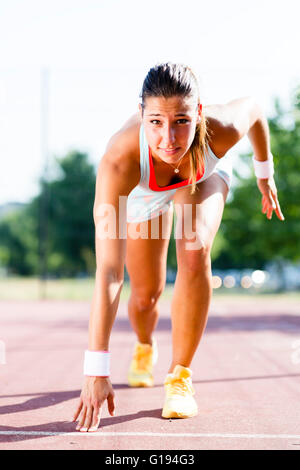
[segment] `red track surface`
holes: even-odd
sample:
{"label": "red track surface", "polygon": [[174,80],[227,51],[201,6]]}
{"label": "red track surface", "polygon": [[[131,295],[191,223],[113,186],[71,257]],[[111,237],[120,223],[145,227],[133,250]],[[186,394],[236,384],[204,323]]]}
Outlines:
{"label": "red track surface", "polygon": [[207,327],[191,367],[199,410],[198,417],[182,420],[166,420],[160,417],[164,396],[163,381],[171,359],[170,302],[160,302],[161,317],[156,332],[160,358],[155,369],[155,387],[150,389],[132,389],[127,386],[126,377],[135,338],[128,321],[125,304],[121,304],[111,337],[111,378],[116,394],[116,416],[111,418],[105,405],[102,415],[101,425],[97,433],[79,433],[75,431],[75,423],[70,422],[79,397],[82,381],[83,352],[87,345],[89,304],[85,302],[0,302],[1,329],[0,338],[6,345],[6,365],[0,365],[1,386],[0,395],[0,449],[176,449],[300,449],[299,403],[300,379],[300,358],[293,344],[300,339],[299,307],[296,302],[239,301],[214,299]]}

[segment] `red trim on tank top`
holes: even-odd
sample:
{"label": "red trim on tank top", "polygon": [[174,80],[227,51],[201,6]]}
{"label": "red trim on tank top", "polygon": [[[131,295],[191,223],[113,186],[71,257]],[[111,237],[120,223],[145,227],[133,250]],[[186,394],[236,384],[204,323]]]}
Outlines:
{"label": "red trim on tank top", "polygon": [[[149,153],[149,166],[150,170],[149,181],[149,188],[154,191],[163,191],[171,189],[176,189],[182,187],[183,187],[189,184],[189,178],[180,182],[175,184],[162,187],[158,186],[156,181],[154,169],[153,165],[153,161],[150,147],[148,145]],[[197,181],[203,177],[205,169],[203,167],[202,171],[198,169],[196,180]]]}

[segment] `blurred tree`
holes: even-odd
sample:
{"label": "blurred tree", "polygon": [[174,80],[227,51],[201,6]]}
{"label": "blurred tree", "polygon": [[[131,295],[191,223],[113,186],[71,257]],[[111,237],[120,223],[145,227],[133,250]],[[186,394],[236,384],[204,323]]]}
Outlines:
{"label": "blurred tree", "polygon": [[176,241],[174,237],[174,232],[176,220],[175,210],[174,209],[172,230],[170,240],[168,248],[167,261],[167,267],[172,270],[176,270],[177,268],[177,264],[176,245]]}
{"label": "blurred tree", "polygon": [[[39,256],[39,236],[42,232],[40,225],[47,222],[47,237],[44,241],[47,255],[47,272],[53,275],[70,276],[80,273],[88,273],[93,275],[95,271],[93,207],[96,175],[94,166],[89,163],[87,154],[74,151],[57,160],[59,177],[49,182],[41,181],[41,192],[24,208],[3,217],[0,223],[0,262],[8,268],[9,272],[24,275],[36,275],[40,273]],[[41,204],[47,191],[47,205]]]}
{"label": "blurred tree", "polygon": [[20,209],[4,216],[0,224],[0,238],[1,242],[0,247],[0,264],[7,267],[10,273],[13,274],[28,275],[32,273],[32,267],[29,262],[27,248],[33,240],[31,238],[28,231],[30,223],[26,218],[24,214],[25,210],[24,209]]}
{"label": "blurred tree", "polygon": [[74,151],[69,153],[66,157],[57,160],[60,169],[61,177],[49,183],[49,208],[48,237],[49,269],[58,271],[62,274],[71,276],[80,272],[94,274],[95,269],[94,254],[94,235],[93,208],[96,176],[94,166],[89,163],[87,154]]}

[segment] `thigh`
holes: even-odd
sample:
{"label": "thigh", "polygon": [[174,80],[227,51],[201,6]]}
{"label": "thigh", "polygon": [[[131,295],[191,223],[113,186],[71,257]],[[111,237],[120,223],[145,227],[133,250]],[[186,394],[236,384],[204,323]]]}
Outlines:
{"label": "thigh", "polygon": [[207,180],[197,184],[196,192],[192,195],[189,187],[177,191],[174,197],[174,204],[177,218],[176,229],[176,242],[177,248],[184,248],[188,250],[206,248],[210,250],[215,236],[220,225],[227,196],[228,192],[228,187],[222,178],[217,174],[213,174]]}
{"label": "thigh", "polygon": [[[132,292],[153,295],[162,291],[164,287],[166,279],[166,267],[168,246],[172,228],[173,214],[172,206],[168,211],[156,218],[140,223],[127,223],[126,269],[129,275]],[[141,237],[136,236],[141,233]]]}

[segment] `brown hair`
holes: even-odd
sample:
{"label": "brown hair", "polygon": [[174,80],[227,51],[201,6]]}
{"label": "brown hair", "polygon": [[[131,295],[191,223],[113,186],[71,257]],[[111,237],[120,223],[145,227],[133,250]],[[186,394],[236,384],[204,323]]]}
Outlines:
{"label": "brown hair", "polygon": [[[169,63],[158,64],[150,69],[144,81],[140,97],[142,101],[141,105],[144,111],[145,105],[145,101],[147,97],[163,97],[167,98],[175,96],[189,97],[196,96],[199,104],[200,99],[198,83],[197,79],[190,67],[182,64],[175,64]],[[208,134],[206,124],[206,119],[202,111],[201,120],[196,126],[195,135],[190,148],[190,173],[189,182],[192,183],[191,190],[191,194],[195,193],[197,172],[198,168],[204,170],[204,154],[207,148]]]}

